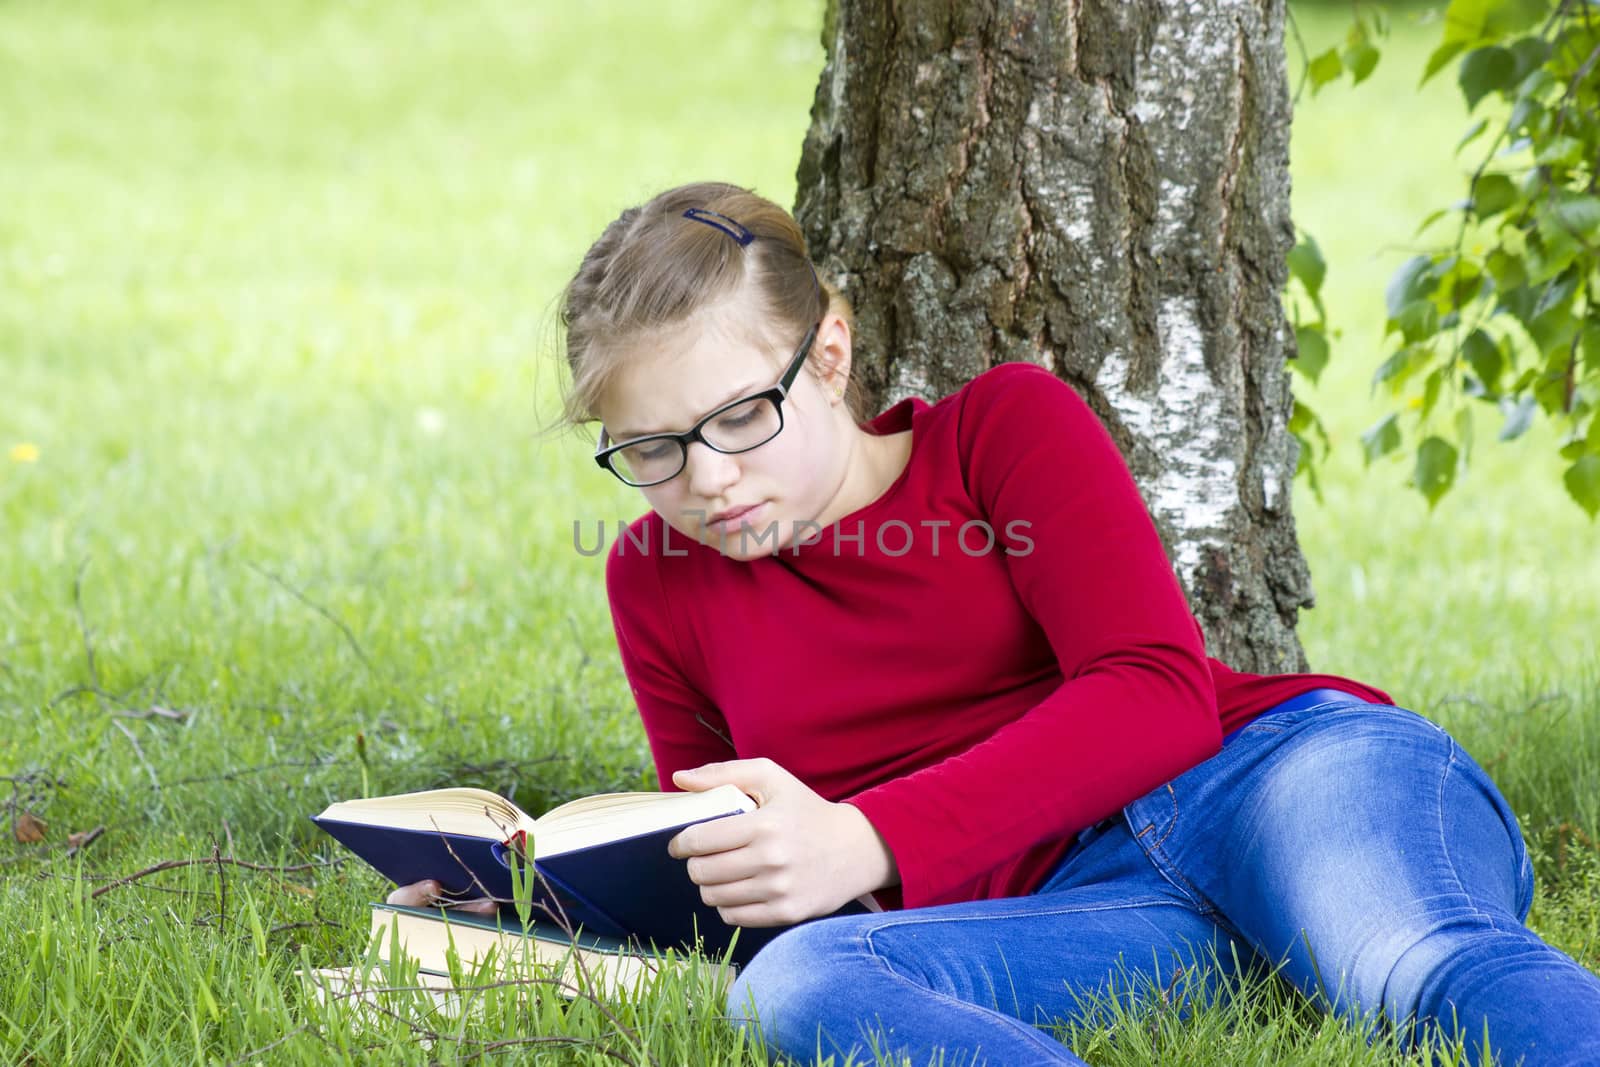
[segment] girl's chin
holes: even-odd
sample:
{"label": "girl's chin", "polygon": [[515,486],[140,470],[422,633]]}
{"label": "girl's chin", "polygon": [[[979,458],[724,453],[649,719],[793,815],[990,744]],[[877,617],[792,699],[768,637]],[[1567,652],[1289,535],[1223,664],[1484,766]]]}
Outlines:
{"label": "girl's chin", "polygon": [[782,525],[775,515],[775,510],[770,502],[764,502],[756,507],[735,517],[731,521],[703,525],[698,532],[698,540],[705,545],[716,549],[723,554],[737,559],[754,559],[770,555],[783,547]]}

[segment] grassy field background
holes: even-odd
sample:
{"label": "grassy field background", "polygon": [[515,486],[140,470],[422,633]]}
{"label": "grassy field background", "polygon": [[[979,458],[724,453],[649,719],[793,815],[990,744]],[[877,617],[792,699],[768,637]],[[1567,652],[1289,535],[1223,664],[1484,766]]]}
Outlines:
{"label": "grassy field background", "polygon": [[[512,793],[531,811],[584,792],[654,784],[606,619],[601,561],[572,551],[572,520],[633,517],[637,496],[596,474],[579,439],[536,439],[554,404],[552,300],[588,242],[620,207],[682,180],[726,176],[787,203],[819,65],[816,3],[531,5],[487,0],[219,5],[15,0],[0,7],[0,785],[9,791],[0,881],[0,1057],[10,1062],[416,1062],[548,1057],[551,1062],[760,1062],[708,1011],[688,1012],[678,989],[609,1018],[594,1005],[514,1004],[427,1043],[396,1018],[354,1029],[338,1010],[305,1004],[290,976],[295,966],[348,963],[362,941],[376,877],[338,858],[305,818],[340,796],[468,782]],[[1431,515],[1395,464],[1362,473],[1356,435],[1380,414],[1364,383],[1381,357],[1382,286],[1422,215],[1459,196],[1461,107],[1446,81],[1412,92],[1435,30],[1402,13],[1372,82],[1300,102],[1294,143],[1295,213],[1329,257],[1328,306],[1343,335],[1321,387],[1306,394],[1336,437],[1322,504],[1299,492],[1297,521],[1319,594],[1300,629],[1315,667],[1366,678],[1451,728],[1491,770],[1523,819],[1542,877],[1534,925],[1569,952],[1600,969],[1600,673],[1594,668],[1600,565],[1596,528],[1563,495],[1548,432],[1506,448],[1482,442],[1469,477]],[[1180,1025],[1159,1013],[1070,1037],[1095,1063],[1400,1063],[1400,1058],[1267,993]],[[1300,28],[1314,52],[1342,36],[1348,8],[1299,8]],[[190,865],[89,894],[153,864],[220,855],[304,872]],[[42,820],[42,842],[17,842],[26,813]],[[71,856],[68,835],[100,828],[101,837]]]}

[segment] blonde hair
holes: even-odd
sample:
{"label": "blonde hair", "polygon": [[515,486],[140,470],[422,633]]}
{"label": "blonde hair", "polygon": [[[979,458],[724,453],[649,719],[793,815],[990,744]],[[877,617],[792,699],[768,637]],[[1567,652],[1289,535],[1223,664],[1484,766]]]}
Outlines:
{"label": "blonde hair", "polygon": [[[850,321],[849,302],[821,282],[807,254],[802,231],[787,210],[747,189],[724,183],[702,182],[675,187],[621,213],[591,246],[561,296],[559,315],[570,382],[564,393],[560,424],[571,426],[594,420],[598,399],[627,356],[629,341],[682,324],[701,310],[732,295],[748,281],[768,324],[799,340],[827,311],[834,310]],[[721,218],[711,222],[684,216],[692,208]],[[856,418],[857,391],[851,384],[847,403]]]}

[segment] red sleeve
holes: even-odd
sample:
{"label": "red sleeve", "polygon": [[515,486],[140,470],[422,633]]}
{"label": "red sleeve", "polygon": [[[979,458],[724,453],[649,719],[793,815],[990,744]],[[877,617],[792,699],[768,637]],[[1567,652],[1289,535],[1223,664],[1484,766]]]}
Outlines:
{"label": "red sleeve", "polygon": [[905,907],[929,903],[1042,843],[1072,835],[1220,750],[1221,729],[1202,639],[1148,513],[1122,458],[1094,413],[1069,386],[1041,368],[1016,363],[987,373],[969,385],[957,437],[968,492],[995,531],[998,545],[1016,548],[1005,560],[1017,596],[1048,637],[1065,681],[1045,699],[965,752],[850,798],[887,840],[899,866]]}
{"label": "red sleeve", "polygon": [[[656,556],[639,551],[638,542],[620,536],[608,557],[606,573],[607,594],[620,657],[651,748],[661,790],[677,791],[671,780],[674,771],[735,757],[727,725],[719,710],[686,678]],[[638,522],[659,522],[652,514]]]}

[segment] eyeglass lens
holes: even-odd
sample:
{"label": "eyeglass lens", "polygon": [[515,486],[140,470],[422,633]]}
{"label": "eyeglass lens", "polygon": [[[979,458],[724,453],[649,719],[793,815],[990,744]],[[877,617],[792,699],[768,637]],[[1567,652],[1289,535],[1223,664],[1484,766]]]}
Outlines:
{"label": "eyeglass lens", "polygon": [[[701,428],[701,437],[708,446],[720,452],[735,453],[752,449],[775,437],[782,425],[779,409],[770,397],[756,397],[724,410]],[[646,439],[611,454],[612,468],[625,480],[632,484],[646,484],[674,477],[686,462],[685,448],[680,440],[669,438]]]}

